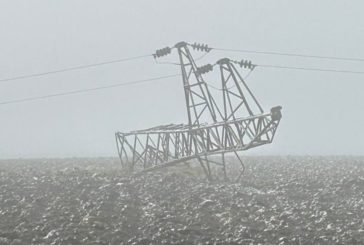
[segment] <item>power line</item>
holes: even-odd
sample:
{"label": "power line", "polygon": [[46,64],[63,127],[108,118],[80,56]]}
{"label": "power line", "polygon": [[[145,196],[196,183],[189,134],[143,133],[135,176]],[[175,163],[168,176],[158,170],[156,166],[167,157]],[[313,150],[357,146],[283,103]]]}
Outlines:
{"label": "power line", "polygon": [[233,52],[249,53],[260,54],[269,55],[286,56],[297,57],[306,58],[325,59],[334,60],[353,61],[360,62],[364,62],[364,59],[362,58],[343,57],[329,56],[309,55],[293,53],[276,52],[268,51],[245,50],[243,49],[232,49],[216,48],[212,48],[215,50]]}
{"label": "power line", "polygon": [[362,71],[345,70],[327,69],[316,68],[298,67],[288,66],[270,65],[257,65],[257,67],[272,68],[284,69],[299,70],[311,71],[328,72],[344,73],[357,74],[364,74],[364,72]]}
{"label": "power line", "polygon": [[0,105],[19,103],[38,100],[46,99],[56,97],[69,95],[83,93],[106,89],[117,87],[132,85],[137,84],[145,83],[158,80],[161,80],[174,77],[180,76],[180,74],[172,74],[174,75],[169,75],[163,76],[147,79],[132,81],[104,86],[97,87],[84,89],[76,90],[65,92],[52,94],[41,96],[24,98],[0,102]]}
{"label": "power line", "polygon": [[100,66],[116,63],[119,63],[134,60],[152,56],[151,54],[149,55],[145,55],[132,57],[107,61],[103,62],[77,66],[54,70],[46,72],[36,73],[24,75],[13,77],[8,78],[0,79],[0,82],[2,82],[18,80],[29,78],[39,77],[52,74],[65,72],[90,68]]}

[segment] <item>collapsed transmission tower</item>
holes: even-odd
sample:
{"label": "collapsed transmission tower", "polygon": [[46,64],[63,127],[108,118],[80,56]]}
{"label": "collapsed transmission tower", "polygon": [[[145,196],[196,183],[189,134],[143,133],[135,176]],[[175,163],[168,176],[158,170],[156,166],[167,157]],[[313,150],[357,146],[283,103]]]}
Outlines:
{"label": "collapsed transmission tower", "polygon": [[[159,58],[170,54],[173,49],[177,49],[182,76],[188,120],[188,124],[170,124],[126,133],[116,132],[116,139],[119,156],[123,167],[133,172],[146,172],[193,161],[199,163],[208,179],[221,178],[228,179],[226,154],[233,153],[241,167],[237,176],[239,180],[244,170],[244,165],[237,152],[246,150],[272,142],[277,128],[281,119],[281,106],[273,107],[269,113],[264,113],[263,109],[249,88],[236,67],[237,65],[244,69],[248,69],[252,71],[256,66],[249,61],[243,60],[239,62],[226,58],[218,60],[214,65],[210,64],[198,67],[191,54],[191,48],[196,51],[208,52],[212,51],[207,45],[191,44],[180,42],[172,48],[167,47],[156,51],[154,58]],[[221,88],[218,89],[220,94],[220,104],[215,100],[209,89],[210,85],[205,82],[205,74],[212,71],[217,65],[221,79]],[[215,156],[212,160],[213,155],[221,156],[218,161]]]}

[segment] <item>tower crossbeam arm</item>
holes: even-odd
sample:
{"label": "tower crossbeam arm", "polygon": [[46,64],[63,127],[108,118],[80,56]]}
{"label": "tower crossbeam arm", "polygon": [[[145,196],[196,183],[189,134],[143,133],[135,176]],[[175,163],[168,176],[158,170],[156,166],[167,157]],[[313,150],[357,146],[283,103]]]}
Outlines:
{"label": "tower crossbeam arm", "polygon": [[[198,70],[198,68],[188,48],[188,44],[184,42],[181,42],[175,45],[178,51],[182,73],[184,88],[185,92],[186,106],[188,111],[189,123],[191,125],[197,125],[201,122],[201,118],[204,114],[208,113],[213,122],[217,122],[216,111],[215,113],[216,104],[208,88],[206,83],[201,75]],[[206,104],[206,108],[198,109],[196,104]],[[189,66],[189,70],[185,69]],[[199,102],[195,101],[199,99]]]}

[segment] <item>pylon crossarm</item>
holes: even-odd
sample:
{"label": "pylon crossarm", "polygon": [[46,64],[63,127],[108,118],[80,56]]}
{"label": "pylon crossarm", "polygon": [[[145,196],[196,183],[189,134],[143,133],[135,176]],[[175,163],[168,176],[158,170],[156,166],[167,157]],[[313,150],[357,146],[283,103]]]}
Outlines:
{"label": "pylon crossarm", "polygon": [[211,124],[198,127],[186,127],[179,125],[175,127],[171,125],[155,127],[151,130],[134,131],[130,133],[117,133],[116,136],[118,142],[119,154],[124,160],[130,162],[126,165],[144,169],[155,168],[172,165],[176,163],[188,161],[194,158],[236,151],[242,151],[265,144],[270,144],[280,119],[272,120],[272,113],[266,114]]}

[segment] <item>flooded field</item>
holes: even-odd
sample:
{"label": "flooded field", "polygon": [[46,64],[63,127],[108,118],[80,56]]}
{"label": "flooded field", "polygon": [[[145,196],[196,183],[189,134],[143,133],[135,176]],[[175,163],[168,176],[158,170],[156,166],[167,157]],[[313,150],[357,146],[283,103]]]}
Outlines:
{"label": "flooded field", "polygon": [[245,157],[246,171],[240,183],[216,182],[209,183],[193,167],[169,170],[131,178],[124,175],[120,168],[118,160],[104,158],[96,159],[0,160],[0,244],[298,244],[364,244],[364,157]]}

